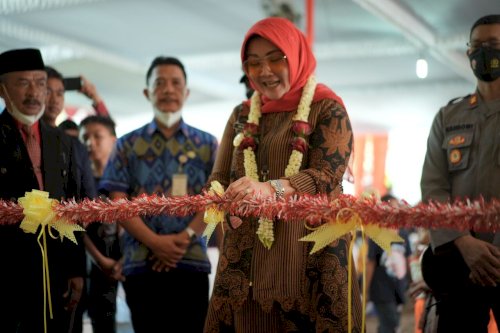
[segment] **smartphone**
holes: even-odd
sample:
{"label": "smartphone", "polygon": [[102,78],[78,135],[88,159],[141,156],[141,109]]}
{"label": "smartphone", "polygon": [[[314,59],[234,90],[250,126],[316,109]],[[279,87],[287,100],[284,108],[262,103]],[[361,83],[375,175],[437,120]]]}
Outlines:
{"label": "smartphone", "polygon": [[69,77],[63,79],[63,84],[66,91],[75,90],[80,90],[82,87],[81,77]]}

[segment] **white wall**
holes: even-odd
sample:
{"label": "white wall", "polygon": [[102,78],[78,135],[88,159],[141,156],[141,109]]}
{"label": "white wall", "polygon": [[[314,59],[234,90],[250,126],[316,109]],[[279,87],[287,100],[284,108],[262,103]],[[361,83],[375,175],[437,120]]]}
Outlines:
{"label": "white wall", "polygon": [[418,203],[420,199],[420,180],[423,162],[425,157],[427,138],[430,127],[426,126],[421,126],[417,127],[411,127],[392,130],[389,134],[388,150],[386,162],[386,174],[393,185],[392,194],[401,199],[405,199],[408,203],[413,205]]}

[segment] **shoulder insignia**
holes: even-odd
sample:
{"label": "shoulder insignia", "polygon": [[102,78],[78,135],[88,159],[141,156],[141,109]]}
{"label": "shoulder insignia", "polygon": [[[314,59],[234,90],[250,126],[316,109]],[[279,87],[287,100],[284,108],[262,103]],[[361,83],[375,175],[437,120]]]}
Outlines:
{"label": "shoulder insignia", "polygon": [[447,106],[454,104],[455,104],[464,100],[470,97],[471,96],[473,95],[470,94],[462,97],[458,97],[450,100],[447,104]]}
{"label": "shoulder insignia", "polygon": [[477,96],[476,94],[472,94],[471,96],[470,94],[469,102],[470,106],[475,106],[477,103]]}

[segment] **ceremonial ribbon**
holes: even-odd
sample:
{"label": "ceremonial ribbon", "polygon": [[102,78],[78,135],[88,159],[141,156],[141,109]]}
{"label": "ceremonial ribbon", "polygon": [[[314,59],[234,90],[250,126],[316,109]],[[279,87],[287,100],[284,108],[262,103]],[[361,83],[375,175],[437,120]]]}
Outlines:
{"label": "ceremonial ribbon", "polygon": [[[274,216],[280,216],[285,220],[307,220],[308,225],[317,225],[326,220],[330,220],[299,240],[315,242],[310,253],[315,253],[344,235],[360,230],[364,241],[367,236],[389,253],[392,242],[404,242],[393,229],[406,227],[439,228],[493,232],[500,230],[498,219],[500,215],[500,200],[496,199],[487,202],[482,198],[472,201],[456,201],[452,203],[431,202],[427,204],[421,203],[412,208],[406,203],[397,208],[382,205],[376,200],[357,200],[351,195],[341,195],[331,202],[326,200],[326,196],[311,196],[305,195],[290,199],[286,202],[269,202],[259,197],[247,200],[241,205],[236,206],[223,196],[223,186],[214,181],[211,185],[211,197],[207,200],[204,194],[200,195],[179,197],[141,196],[129,201],[125,199],[110,201],[85,199],[78,204],[75,200],[60,203],[56,200],[48,198],[48,193],[36,190],[26,192],[25,197],[19,198],[19,205],[0,199],[0,220],[2,225],[15,224],[24,216],[20,227],[26,232],[35,234],[41,225],[37,240],[42,252],[44,287],[44,314],[48,303],[51,319],[52,317],[46,235],[45,226],[53,239],[52,228],[58,231],[61,239],[66,237],[75,243],[74,231],[85,231],[80,226],[67,221],[79,221],[83,223],[91,223],[96,221],[109,222],[126,219],[131,216],[168,214],[178,216],[186,216],[205,209],[204,221],[208,224],[203,235],[209,239],[218,224],[224,221],[225,209],[235,215],[248,216],[261,216],[270,210]],[[349,332],[352,328],[351,287],[352,269],[351,257],[355,236],[349,247],[349,260],[348,264],[349,276]],[[363,276],[363,300],[366,300],[365,274]],[[364,328],[365,317],[363,312],[362,324]]]}
{"label": "ceremonial ribbon", "polygon": [[50,278],[47,251],[46,228],[47,226],[47,231],[52,238],[56,238],[51,232],[51,227],[59,232],[59,236],[61,240],[66,237],[76,244],[78,244],[74,235],[74,231],[85,231],[80,226],[58,218],[53,208],[58,204],[57,200],[49,198],[49,193],[37,190],[25,193],[25,196],[18,199],[19,204],[23,207],[24,218],[19,226],[24,232],[35,234],[40,226],[41,227],[38,233],[37,241],[40,247],[42,256],[43,295],[44,299],[44,332],[47,332],[47,304],[48,304],[50,320],[53,316],[50,287]]}
{"label": "ceremonial ribbon", "polygon": [[[360,250],[362,263],[362,315],[361,332],[365,332],[366,306],[366,243],[366,239],[363,225],[361,228],[361,237],[362,241]],[[351,231],[352,237],[351,241],[349,245],[348,270],[348,332],[352,332],[352,258],[353,248],[356,242],[357,236],[356,231]]]}
{"label": "ceremonial ribbon", "polygon": [[361,230],[362,243],[361,247],[363,272],[362,277],[362,332],[366,331],[365,330],[366,308],[366,301],[367,297],[366,296],[367,292],[366,287],[366,266],[367,248],[366,250],[367,245],[364,228],[362,225]]}
{"label": "ceremonial ribbon", "polygon": [[[362,220],[356,212],[349,208],[343,208],[338,213],[335,220],[326,223],[319,227],[315,228],[306,227],[315,231],[299,239],[301,241],[309,241],[315,243],[310,252],[312,254],[320,250],[346,234],[351,233],[352,237],[349,245],[348,260],[348,333],[352,332],[352,257],[353,249],[356,239],[356,231],[361,229],[363,243],[362,247],[365,246],[365,234],[389,254],[391,250],[391,243],[396,242],[404,242],[404,240],[391,229],[382,228],[376,225],[363,225]],[[362,308],[362,333],[364,330],[366,313],[366,262],[364,256],[362,256],[363,273]]]}
{"label": "ceremonial ribbon", "polygon": [[[205,211],[203,220],[207,225],[201,237],[205,237],[207,245],[215,229],[219,223],[221,224],[222,232],[225,232],[222,224],[224,220],[224,216],[225,212],[217,208],[216,204],[208,206]],[[224,190],[221,184],[217,181],[213,181],[209,190],[209,194],[216,194],[220,196],[224,195]]]}
{"label": "ceremonial ribbon", "polygon": [[[356,233],[354,230],[353,234],[354,234],[351,241],[349,245],[348,258],[348,332],[351,333],[352,331],[352,254],[353,248],[356,237]],[[361,296],[364,298],[365,294]],[[363,312],[362,317],[364,317],[364,313]],[[362,333],[365,330],[361,330]]]}

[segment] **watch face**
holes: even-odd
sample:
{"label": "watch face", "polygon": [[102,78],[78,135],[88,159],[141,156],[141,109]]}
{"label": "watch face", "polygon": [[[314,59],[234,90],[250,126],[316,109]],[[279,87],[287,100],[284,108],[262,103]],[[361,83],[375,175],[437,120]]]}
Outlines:
{"label": "watch face", "polygon": [[276,199],[278,199],[283,198],[284,194],[284,188],[280,181],[278,180],[271,180],[270,183],[272,187],[273,187],[275,191],[275,195]]}

